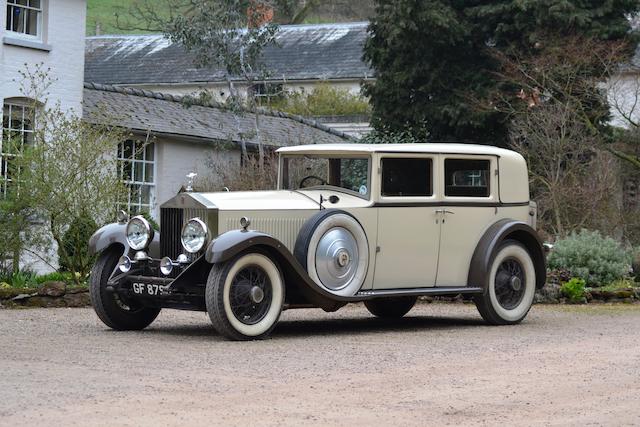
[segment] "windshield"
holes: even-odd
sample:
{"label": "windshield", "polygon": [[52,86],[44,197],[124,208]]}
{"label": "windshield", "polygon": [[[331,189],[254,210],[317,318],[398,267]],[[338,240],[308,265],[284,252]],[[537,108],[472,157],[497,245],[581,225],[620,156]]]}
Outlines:
{"label": "windshield", "polygon": [[352,193],[360,197],[367,198],[369,194],[369,167],[370,159],[365,157],[330,156],[326,155],[293,155],[291,156],[283,156],[280,183],[282,189],[295,190],[310,188],[321,188],[332,187]]}

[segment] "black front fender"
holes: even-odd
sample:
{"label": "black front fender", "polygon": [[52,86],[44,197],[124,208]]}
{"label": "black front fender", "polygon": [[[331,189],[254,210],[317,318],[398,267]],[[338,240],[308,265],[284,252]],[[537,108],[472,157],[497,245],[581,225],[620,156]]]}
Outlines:
{"label": "black front fender", "polygon": [[499,245],[506,239],[512,239],[520,242],[526,247],[532,258],[536,272],[536,288],[541,289],[546,281],[546,263],[545,252],[542,243],[538,234],[534,229],[524,222],[507,219],[504,219],[497,222],[487,229],[477,245],[472,258],[468,276],[468,286],[474,286],[486,288],[488,284],[489,275],[493,260],[496,256]]}
{"label": "black front fender", "polygon": [[228,261],[237,255],[251,249],[263,250],[271,254],[278,263],[283,272],[288,286],[294,286],[312,303],[327,311],[334,311],[347,302],[354,300],[354,298],[337,296],[330,293],[315,283],[285,245],[277,239],[265,233],[250,230],[246,231],[234,230],[222,234],[210,243],[205,254],[206,261],[212,264]]}
{"label": "black front fender", "polygon": [[[88,244],[90,255],[95,255],[114,245],[121,245],[123,249],[123,255],[130,253],[130,248],[126,238],[126,224],[116,223],[112,223],[104,226],[97,230],[91,237]],[[153,240],[148,249],[149,255],[153,257],[160,257],[160,249],[159,245],[160,233],[155,231]]]}

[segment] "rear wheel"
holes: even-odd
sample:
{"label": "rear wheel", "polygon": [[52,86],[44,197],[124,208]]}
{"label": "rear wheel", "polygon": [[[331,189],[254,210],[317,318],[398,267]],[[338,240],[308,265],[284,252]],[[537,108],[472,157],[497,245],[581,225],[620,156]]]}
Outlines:
{"label": "rear wheel", "polygon": [[232,340],[249,340],[266,338],[275,327],[284,306],[285,289],[284,282],[278,266],[265,254],[258,252],[251,252],[240,255],[229,261],[213,265],[207,282],[205,297],[207,311],[214,327],[219,333]]}
{"label": "rear wheel", "polygon": [[90,277],[90,296],[93,308],[102,322],[109,327],[116,330],[142,330],[152,323],[159,314],[160,309],[145,307],[135,301],[125,300],[115,293],[106,291],[107,284],[118,263],[122,251],[114,247],[104,251],[97,260],[92,269]]}
{"label": "rear wheel", "polygon": [[501,244],[496,253],[489,273],[488,282],[483,294],[474,297],[474,301],[478,310],[485,321],[491,324],[498,325],[516,324],[522,321],[528,313],[532,305],[536,286],[536,274],[534,264],[528,250],[520,243],[514,240],[506,240]]}
{"label": "rear wheel", "polygon": [[401,318],[411,310],[416,303],[417,297],[413,296],[406,296],[404,297],[394,297],[374,299],[365,301],[365,305],[369,312],[374,315],[381,318]]}

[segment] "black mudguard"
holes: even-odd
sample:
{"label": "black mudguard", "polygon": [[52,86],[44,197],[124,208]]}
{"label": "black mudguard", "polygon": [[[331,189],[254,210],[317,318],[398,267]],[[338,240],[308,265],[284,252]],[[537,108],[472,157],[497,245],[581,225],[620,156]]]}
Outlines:
{"label": "black mudguard", "polygon": [[531,255],[536,272],[536,288],[541,289],[546,281],[546,260],[542,242],[538,234],[534,229],[524,222],[507,219],[503,219],[490,226],[480,240],[473,254],[469,270],[467,285],[481,287],[485,290],[488,285],[488,280],[491,266],[497,252],[499,245],[506,239],[512,239],[520,242],[527,248]]}
{"label": "black mudguard", "polygon": [[[93,234],[90,239],[88,244],[89,248],[89,253],[93,255],[97,254],[114,245],[120,245],[122,248],[122,254],[126,255],[130,253],[130,248],[126,239],[126,224],[116,223],[111,223],[102,227]],[[148,249],[148,255],[152,257],[160,257],[160,252],[159,242],[160,240],[160,233],[155,231],[153,240]]]}
{"label": "black mudguard", "polygon": [[266,251],[271,254],[278,263],[283,272],[287,286],[293,286],[311,303],[327,311],[334,311],[355,298],[351,297],[342,297],[334,295],[317,285],[309,276],[306,271],[282,242],[267,234],[256,231],[233,230],[222,234],[210,243],[205,254],[206,261],[212,264],[228,261],[235,256],[250,249],[256,249]]}

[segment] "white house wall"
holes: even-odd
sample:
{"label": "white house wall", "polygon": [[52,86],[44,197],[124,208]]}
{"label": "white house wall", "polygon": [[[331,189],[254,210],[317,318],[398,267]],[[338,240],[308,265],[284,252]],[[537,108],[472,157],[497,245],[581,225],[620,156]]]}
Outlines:
{"label": "white house wall", "polygon": [[[198,173],[197,182],[209,178],[215,171],[208,168],[206,164],[208,159],[212,159],[214,164],[224,167],[240,166],[241,151],[234,149],[220,149],[213,146],[199,143],[192,143],[165,138],[159,138],[155,140],[156,152],[156,184],[155,196],[156,207],[153,212],[155,217],[159,219],[159,206],[175,196],[187,182],[186,175],[192,172]],[[220,189],[225,185],[221,182],[216,182]]]}
{"label": "white house wall", "polygon": [[[49,69],[49,77],[54,80],[48,91],[47,98],[50,106],[58,103],[63,111],[81,115],[83,93],[85,34],[86,0],[43,0],[43,28],[42,41],[33,43],[31,47],[14,45],[20,42],[20,36],[6,30],[6,15],[7,11],[6,0],[0,0],[0,104],[4,104],[5,99],[24,96],[21,90],[21,71],[25,71],[25,63],[32,68],[37,64],[42,64],[44,69]],[[57,247],[52,238],[50,247],[37,255],[26,253],[22,256],[21,267],[40,273],[51,271],[57,264]]]}
{"label": "white house wall", "polygon": [[45,50],[12,45],[8,39],[17,38],[5,29],[7,8],[5,0],[0,0],[0,38],[1,42],[0,47],[0,101],[9,98],[22,96],[20,89],[20,72],[26,63],[33,67],[36,64],[42,63],[45,69],[50,68],[50,75],[55,81],[49,89],[49,101],[59,102],[64,111],[72,110],[80,113],[83,92],[86,0],[44,0],[44,30],[42,46],[51,50]]}

